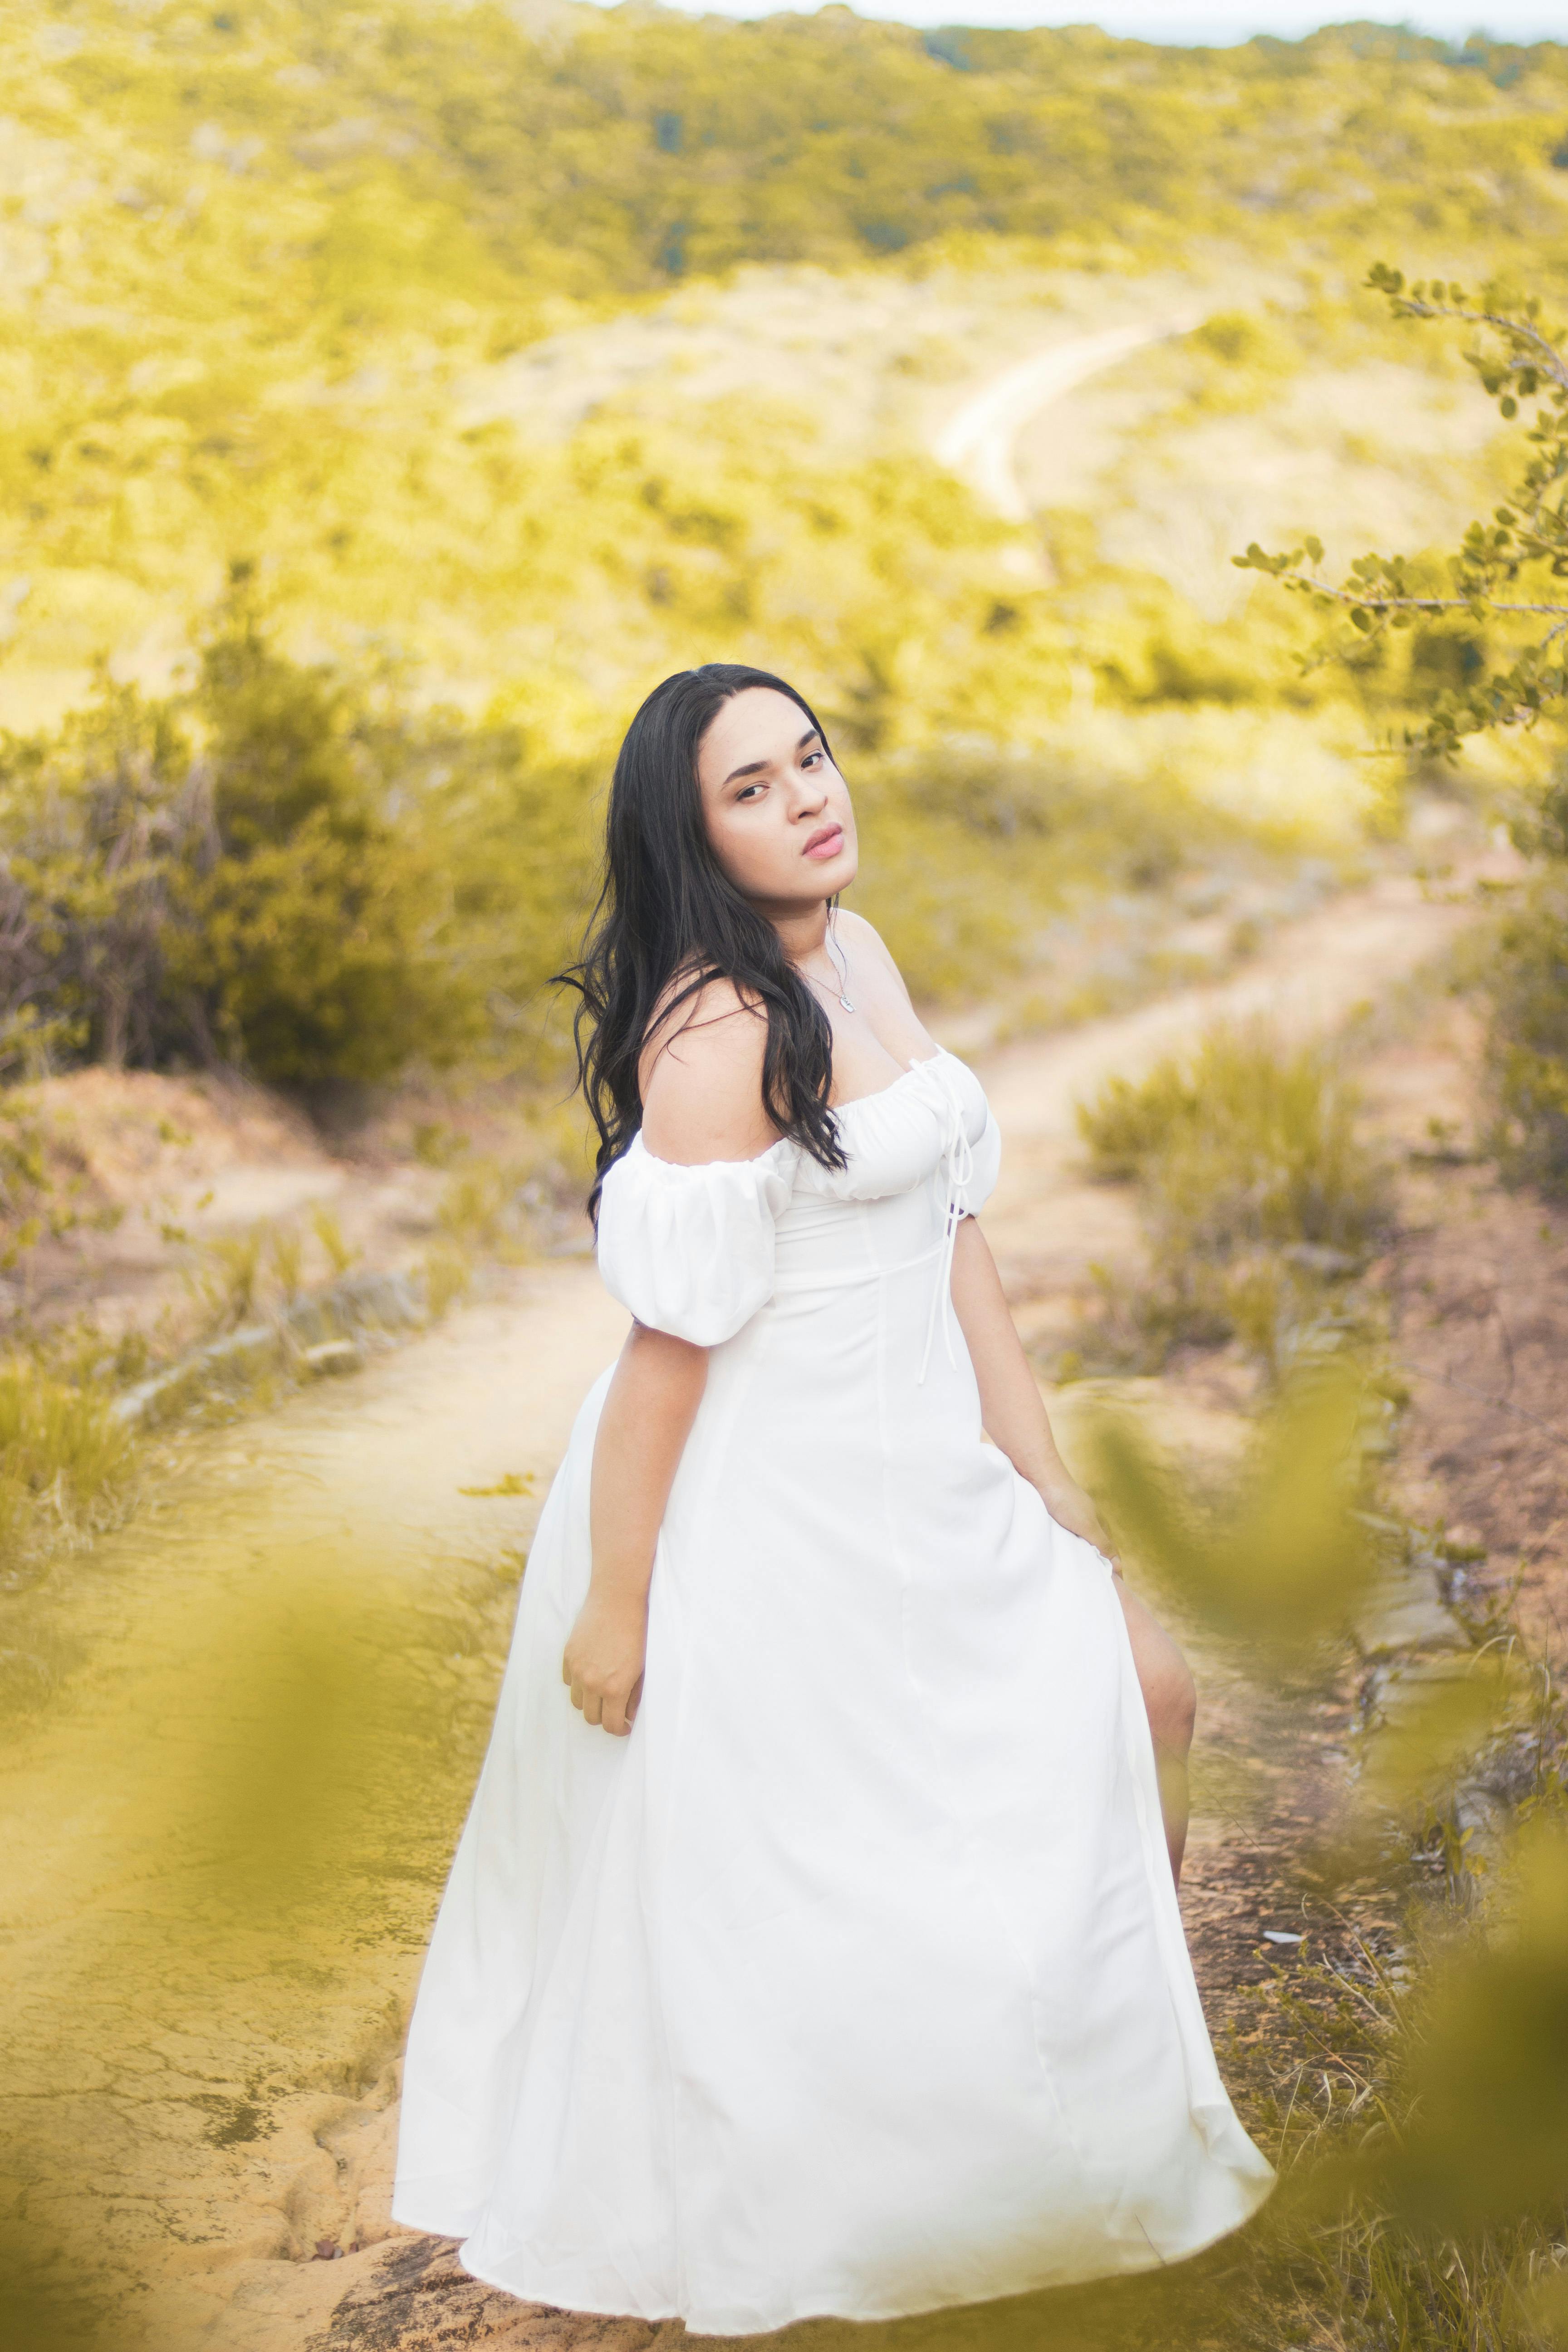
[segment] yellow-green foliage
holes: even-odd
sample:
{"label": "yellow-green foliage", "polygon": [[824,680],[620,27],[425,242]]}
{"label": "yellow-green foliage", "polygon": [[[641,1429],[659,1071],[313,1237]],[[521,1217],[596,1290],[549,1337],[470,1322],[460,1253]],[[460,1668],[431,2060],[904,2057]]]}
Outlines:
{"label": "yellow-green foliage", "polygon": [[1357,1441],[1362,1417],[1361,1381],[1347,1365],[1296,1376],[1263,1417],[1226,1493],[1201,1504],[1155,1452],[1128,1412],[1100,1412],[1089,1433],[1094,1458],[1094,1486],[1112,1514],[1118,1539],[1180,1596],[1182,1605],[1226,1635],[1242,1639],[1254,1660],[1297,1663],[1339,1634],[1369,1585],[1377,1565],[1356,1506],[1363,1499],[1364,1468]]}
{"label": "yellow-green foliage", "polygon": [[1184,1338],[1213,1341],[1237,1335],[1278,1374],[1301,1352],[1334,1344],[1341,1326],[1327,1296],[1331,1285],[1354,1270],[1389,1214],[1386,1172],[1355,1134],[1355,1092],[1324,1048],[1293,1047],[1262,1027],[1212,1031],[1191,1058],[1167,1058],[1139,1082],[1112,1077],[1078,1117],[1097,1174],[1138,1182],[1152,1274],[1131,1305],[1131,1319],[1145,1348]]}
{"label": "yellow-green foliage", "polygon": [[[9,743],[0,764],[0,830],[34,962],[13,957],[4,1004],[50,1047],[132,1059],[241,1054],[260,1075],[300,1084],[383,1077],[411,1054],[439,1061],[499,1031],[515,1060],[539,1055],[541,985],[571,950],[612,746],[640,695],[671,667],[722,656],[794,675],[821,709],[868,804],[866,910],[893,928],[925,994],[983,985],[1101,857],[1114,880],[1160,873],[1220,808],[1244,825],[1343,838],[1377,808],[1353,760],[1363,720],[1289,676],[1266,591],[1219,630],[1152,571],[1110,565],[1052,524],[1053,582],[1027,541],[895,436],[847,457],[812,413],[745,396],[642,415],[623,401],[536,432],[464,418],[474,375],[544,337],[750,260],[923,270],[993,257],[1119,268],[1224,236],[1257,257],[1336,257],[1406,214],[1423,239],[1549,248],[1562,224],[1550,110],[1568,95],[1563,50],[1444,47],[1372,28],[1213,54],[1143,48],[1090,33],[918,32],[835,14],[733,24],[563,6],[534,37],[503,8],[256,0],[225,9],[0,3],[0,301],[16,331],[0,349],[0,646],[40,709],[59,710],[108,648],[170,690],[103,695],[63,729]],[[1289,376],[1296,346],[1273,313],[1223,309],[1191,339],[1196,406],[1253,405]],[[1068,814],[998,833],[984,782],[1016,751],[1074,779]],[[268,617],[266,642],[212,618],[227,564],[242,562]],[[189,696],[179,665],[209,640]]]}
{"label": "yellow-green foliage", "polygon": [[[26,1094],[12,1091],[0,1097],[0,1268],[11,1269],[47,1236],[57,1240],[81,1222],[79,1165],[73,1167],[58,1139],[47,1136],[37,1118],[33,1103]],[[102,1230],[117,1222],[116,1212],[99,1210],[91,1220]]]}
{"label": "yellow-green foliage", "polygon": [[477,863],[468,893],[475,919],[458,941],[459,886],[436,852],[444,820],[484,791],[516,762],[515,743],[503,732],[479,742],[458,722],[410,723],[396,705],[275,655],[243,606],[233,607],[205,650],[196,690],[163,705],[110,687],[55,735],[0,739],[0,900],[6,919],[0,952],[0,1008],[12,1025],[42,1024],[56,1042],[112,1062],[227,1057],[284,1084],[384,1077],[413,1056],[440,1063],[483,1028],[482,915],[489,884]]}
{"label": "yellow-green foliage", "polygon": [[17,1356],[0,1362],[0,1540],[13,1559],[27,1551],[41,1513],[47,1512],[53,1536],[93,1520],[129,1470],[132,1440],[127,1425],[114,1415],[110,1392],[91,1381],[76,1384],[58,1380],[30,1357]]}
{"label": "yellow-green foliage", "polygon": [[1212,1031],[1191,1058],[1162,1061],[1141,1083],[1114,1077],[1078,1116],[1097,1174],[1136,1178],[1145,1186],[1162,1252],[1173,1263],[1190,1254],[1215,1262],[1258,1246],[1301,1244],[1355,1254],[1366,1246],[1387,1212],[1384,1174],[1355,1137],[1355,1093],[1327,1054],[1318,1046],[1289,1049],[1271,1030]]}
{"label": "yellow-green foliage", "polygon": [[1406,327],[1441,322],[1467,331],[1466,359],[1507,424],[1525,416],[1502,503],[1453,534],[1458,543],[1447,554],[1371,553],[1356,558],[1337,583],[1321,539],[1308,534],[1294,550],[1269,554],[1254,540],[1235,564],[1276,579],[1329,619],[1311,659],[1361,664],[1394,633],[1418,631],[1432,670],[1430,694],[1407,738],[1430,758],[1454,759],[1467,738],[1514,728],[1534,728],[1559,711],[1568,683],[1561,646],[1568,612],[1556,585],[1568,570],[1568,519],[1561,509],[1560,486],[1568,466],[1568,362],[1563,334],[1535,294],[1494,273],[1472,294],[1449,278],[1407,282],[1403,273],[1379,261],[1369,271],[1367,289],[1385,299],[1394,320]]}
{"label": "yellow-green foliage", "polygon": [[[1383,2155],[1384,2182],[1412,2221],[1455,2234],[1506,2226],[1526,2213],[1559,2219],[1568,2168],[1568,2122],[1556,2068],[1545,2056],[1568,2045],[1568,1824],[1557,1788],[1514,1846],[1494,1910],[1490,1937],[1474,1936],[1447,1953],[1422,1990],[1403,2058],[1402,2101],[1415,2126]],[[1568,2309],[1563,2279],[1554,2280],[1555,2317]]]}
{"label": "yellow-green foliage", "polygon": [[[1368,278],[1400,322],[1459,325],[1468,331],[1467,362],[1519,434],[1505,503],[1470,522],[1450,553],[1363,555],[1337,584],[1317,537],[1287,552],[1268,554],[1255,541],[1237,564],[1275,578],[1329,619],[1310,660],[1353,668],[1369,702],[1403,669],[1411,717],[1405,738],[1429,759],[1455,760],[1468,740],[1492,740],[1512,729],[1528,740],[1560,739],[1568,677],[1562,646],[1568,613],[1559,584],[1568,570],[1568,524],[1560,487],[1568,466],[1568,362],[1563,336],[1540,299],[1493,275],[1476,295],[1449,279],[1409,282],[1382,262]],[[1544,862],[1524,902],[1500,929],[1487,981],[1492,1002],[1487,1055],[1498,1111],[1493,1143],[1507,1171],[1557,1192],[1568,1185],[1568,785],[1560,763],[1533,808],[1513,827],[1518,846]],[[1388,649],[1408,646],[1403,665]]]}
{"label": "yellow-green foliage", "polygon": [[[575,756],[662,670],[717,645],[795,665],[839,718],[910,700],[918,727],[962,723],[965,702],[1013,722],[1060,691],[1027,594],[1005,594],[976,562],[997,539],[913,461],[842,478],[790,420],[748,410],[693,418],[680,451],[608,414],[561,446],[523,449],[507,426],[458,425],[465,373],[568,324],[749,260],[844,265],[1025,250],[1039,259],[1184,258],[1194,236],[1226,236],[1258,255],[1343,254],[1402,232],[1447,256],[1479,240],[1550,252],[1563,236],[1557,121],[1568,98],[1566,53],[1552,45],[1467,51],[1372,27],[1207,54],[1143,47],[1089,32],[919,32],[836,14],[733,23],[562,6],[535,39],[503,8],[251,0],[229,10],[11,1],[0,10],[0,295],[18,330],[0,363],[0,577],[15,658],[42,679],[80,668],[109,643],[174,646],[229,555],[257,555],[283,622],[344,647],[386,636],[450,679],[517,682],[519,715],[553,752]],[[1267,373],[1272,331],[1225,313],[1207,329],[1215,391]]]}
{"label": "yellow-green foliage", "polygon": [[[0,740],[1,1017],[65,1054],[140,1064],[225,1057],[279,1084],[365,1081],[486,1046],[512,1066],[535,1066],[561,1045],[542,985],[574,953],[594,869],[599,798],[588,765],[533,761],[527,729],[410,709],[395,683],[288,661],[269,644],[243,599],[221,614],[192,692],[157,704],[110,686],[54,732]],[[1005,750],[972,729],[920,750],[864,748],[904,731],[896,709],[868,695],[849,716],[843,757],[858,803],[868,855],[856,896],[927,999],[986,986],[1029,960],[1045,917],[1086,889],[1144,888],[1242,831],[1205,712],[1114,714]],[[1288,761],[1297,824],[1321,834],[1356,813],[1357,781],[1311,738],[1326,789],[1303,791],[1300,761]],[[1300,720],[1248,714],[1254,835],[1268,844],[1286,829],[1271,813],[1269,750]]]}

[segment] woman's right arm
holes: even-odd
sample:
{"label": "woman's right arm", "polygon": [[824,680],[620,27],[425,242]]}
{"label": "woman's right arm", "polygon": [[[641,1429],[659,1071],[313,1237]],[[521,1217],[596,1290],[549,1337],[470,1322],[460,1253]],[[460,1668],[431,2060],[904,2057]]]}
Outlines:
{"label": "woman's right arm", "polygon": [[[634,1721],[642,1690],[649,1593],[658,1539],[679,1465],[705,1390],[708,1349],[669,1333],[635,1323],[612,1380],[596,1432],[590,1490],[592,1567],[588,1593],[564,1648],[562,1675],[586,1721],[624,1738]],[[682,1165],[752,1158],[776,1139],[762,1108],[761,1081],[766,1022],[744,1007],[728,983],[714,983],[695,1001],[679,1030],[646,1055],[642,1078],[644,1142],[655,1157]]]}
{"label": "woman's right arm", "polygon": [[590,1517],[593,1563],[588,1594],[565,1647],[562,1675],[585,1720],[618,1737],[629,1732],[640,1699],[646,1648],[648,1596],[658,1538],[677,1469],[705,1387],[708,1350],[670,1335],[635,1324],[611,1381],[596,1434],[591,1481]]}

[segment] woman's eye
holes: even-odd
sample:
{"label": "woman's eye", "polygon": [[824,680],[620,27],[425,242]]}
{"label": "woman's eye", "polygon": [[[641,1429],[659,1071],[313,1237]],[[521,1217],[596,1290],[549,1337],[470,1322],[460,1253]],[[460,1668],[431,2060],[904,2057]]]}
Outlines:
{"label": "woman's eye", "polygon": [[753,784],[744,787],[736,796],[737,802],[744,802],[760,795],[764,788],[760,784]]}
{"label": "woman's eye", "polygon": [[818,751],[805,755],[802,763],[804,767],[809,769],[819,763],[825,755]]}

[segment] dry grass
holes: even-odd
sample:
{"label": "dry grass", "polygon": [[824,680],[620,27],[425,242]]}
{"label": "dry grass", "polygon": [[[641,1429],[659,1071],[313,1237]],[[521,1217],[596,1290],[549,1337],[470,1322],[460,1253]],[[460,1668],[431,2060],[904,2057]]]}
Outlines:
{"label": "dry grass", "polygon": [[1365,1307],[1352,1286],[1390,1217],[1388,1173],[1358,1135],[1356,1092],[1332,1053],[1318,1046],[1289,1047],[1269,1028],[1212,1031],[1194,1055],[1161,1061],[1141,1082],[1112,1078],[1078,1115],[1093,1171],[1104,1180],[1136,1183],[1149,1250],[1148,1277],[1134,1286],[1101,1273],[1100,1312],[1065,1370],[1082,1371],[1097,1360],[1154,1370],[1178,1341],[1216,1344],[1236,1338],[1277,1379],[1305,1358],[1332,1352],[1364,1325]]}
{"label": "dry grass", "polygon": [[29,1582],[51,1548],[81,1541],[115,1515],[128,1491],[135,1451],[130,1431],[114,1414],[112,1391],[99,1380],[73,1382],[58,1377],[38,1359],[17,1354],[0,1364],[0,1549],[5,1561],[0,1591]]}

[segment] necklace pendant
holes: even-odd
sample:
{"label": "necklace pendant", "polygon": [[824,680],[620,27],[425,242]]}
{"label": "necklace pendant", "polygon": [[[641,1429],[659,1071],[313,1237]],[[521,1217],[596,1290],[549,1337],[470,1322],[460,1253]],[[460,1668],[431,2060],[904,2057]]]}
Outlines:
{"label": "necklace pendant", "polygon": [[847,996],[841,994],[837,1000],[844,1010],[848,1013],[853,1013],[856,1009],[854,1005]]}

